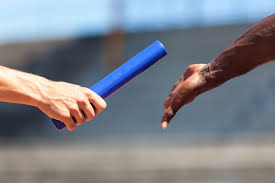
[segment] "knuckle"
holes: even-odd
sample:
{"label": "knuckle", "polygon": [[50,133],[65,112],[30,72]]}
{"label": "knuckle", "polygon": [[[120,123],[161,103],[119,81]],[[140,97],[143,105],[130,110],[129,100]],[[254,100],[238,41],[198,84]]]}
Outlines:
{"label": "knuckle", "polygon": [[94,119],[96,115],[93,113],[92,113],[89,120],[93,120]]}
{"label": "knuckle", "polygon": [[194,64],[192,64],[188,66],[187,69],[192,69],[194,66]]}
{"label": "knuckle", "polygon": [[169,105],[167,100],[163,105],[164,110],[166,110],[168,107]]}
{"label": "knuckle", "polygon": [[95,118],[91,116],[90,116],[85,120],[88,121],[93,120]]}
{"label": "knuckle", "polygon": [[90,112],[89,110],[89,113],[87,115],[86,121],[89,121],[94,119],[95,117],[95,112],[91,110]]}
{"label": "knuckle", "polygon": [[71,119],[70,120],[70,115],[61,115],[60,121],[62,121],[66,126],[68,124]]}
{"label": "knuckle", "polygon": [[85,120],[88,121],[92,120],[94,118],[95,114],[94,110],[92,109],[94,108],[91,108],[87,109],[85,114],[86,116]]}
{"label": "knuckle", "polygon": [[80,85],[76,84],[74,84],[76,90],[81,91],[82,87]]}
{"label": "knuckle", "polygon": [[184,73],[183,75],[181,75],[180,79],[176,82],[173,89],[182,81],[184,81],[185,77]]}
{"label": "knuckle", "polygon": [[80,98],[81,99],[78,99],[77,103],[79,104],[77,105],[86,106],[87,104],[87,102],[85,98]]}
{"label": "knuckle", "polygon": [[196,66],[194,65],[189,65],[186,70],[185,72],[186,74],[191,73],[192,73]]}
{"label": "knuckle", "polygon": [[67,116],[63,119],[65,119],[65,123],[69,124],[70,122],[68,121],[72,121],[71,120],[70,116]]}
{"label": "knuckle", "polygon": [[80,117],[80,114],[75,114],[74,116],[76,120],[75,124],[80,125],[78,124],[82,123],[83,119],[81,115]]}
{"label": "knuckle", "polygon": [[188,66],[189,67],[187,68],[192,70],[197,67],[198,64],[192,64]]}
{"label": "knuckle", "polygon": [[78,107],[76,106],[71,106],[70,109],[71,112],[74,113],[78,112]]}
{"label": "knuckle", "polygon": [[89,96],[89,95],[93,95],[93,93],[90,89],[83,87],[82,89],[83,93]]}
{"label": "knuckle", "polygon": [[79,124],[83,124],[86,120],[86,117],[83,115],[80,116]]}
{"label": "knuckle", "polygon": [[105,110],[107,106],[106,102],[103,100],[101,100],[103,101],[99,103],[99,106],[101,110]]}

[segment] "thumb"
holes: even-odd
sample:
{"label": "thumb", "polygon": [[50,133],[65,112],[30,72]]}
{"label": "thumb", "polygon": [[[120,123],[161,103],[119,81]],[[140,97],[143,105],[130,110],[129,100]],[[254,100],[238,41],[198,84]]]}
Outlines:
{"label": "thumb", "polygon": [[194,98],[193,96],[191,97],[188,90],[184,90],[180,92],[178,91],[177,93],[173,98],[171,101],[170,105],[167,107],[162,117],[161,124],[162,129],[165,130],[168,126],[170,122],[176,114],[177,112],[182,106],[187,104],[191,102]]}
{"label": "thumb", "polygon": [[166,110],[163,115],[161,122],[161,128],[164,130],[167,128],[171,120],[172,120],[176,113],[173,111],[171,105],[166,109]]}

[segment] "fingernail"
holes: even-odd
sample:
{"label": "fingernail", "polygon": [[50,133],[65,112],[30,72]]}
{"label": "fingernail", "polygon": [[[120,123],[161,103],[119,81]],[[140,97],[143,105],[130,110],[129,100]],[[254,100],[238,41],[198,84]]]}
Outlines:
{"label": "fingernail", "polygon": [[164,122],[162,122],[161,126],[163,130],[166,130],[168,126],[168,124],[165,120]]}

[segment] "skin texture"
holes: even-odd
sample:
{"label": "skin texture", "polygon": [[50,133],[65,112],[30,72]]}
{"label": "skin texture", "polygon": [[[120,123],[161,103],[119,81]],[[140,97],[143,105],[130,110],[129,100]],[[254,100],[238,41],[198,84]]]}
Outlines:
{"label": "skin texture", "polygon": [[274,14],[264,19],[252,27],[237,39],[215,59],[207,64],[196,64],[188,66],[185,72],[175,84],[172,90],[164,103],[164,113],[161,122],[162,129],[166,129],[178,110],[185,105],[193,101],[196,97],[205,92],[221,85],[231,79],[245,74],[260,65],[271,61],[275,59],[275,14]]}
{"label": "skin texture", "polygon": [[[45,78],[35,75],[18,71],[1,66],[0,67],[0,101],[24,104],[34,106],[38,108],[50,117],[64,122],[68,130],[75,130],[76,125],[80,125],[87,121],[94,119],[96,115],[103,111],[106,107],[105,101],[98,95],[87,88],[77,85],[63,82],[59,82],[51,81]],[[91,106],[93,105],[95,109]]]}

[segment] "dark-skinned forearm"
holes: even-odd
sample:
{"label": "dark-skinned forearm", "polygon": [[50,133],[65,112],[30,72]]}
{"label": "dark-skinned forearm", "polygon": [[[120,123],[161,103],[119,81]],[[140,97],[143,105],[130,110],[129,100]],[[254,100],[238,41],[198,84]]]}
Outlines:
{"label": "dark-skinned forearm", "polygon": [[228,80],[242,75],[248,72],[258,66],[267,62],[271,61],[275,59],[275,14],[274,14],[264,19],[252,27],[246,32],[242,35],[236,40],[225,50],[215,59],[208,64],[205,68],[203,72],[205,76],[206,80],[210,87],[215,87],[220,85]]}

